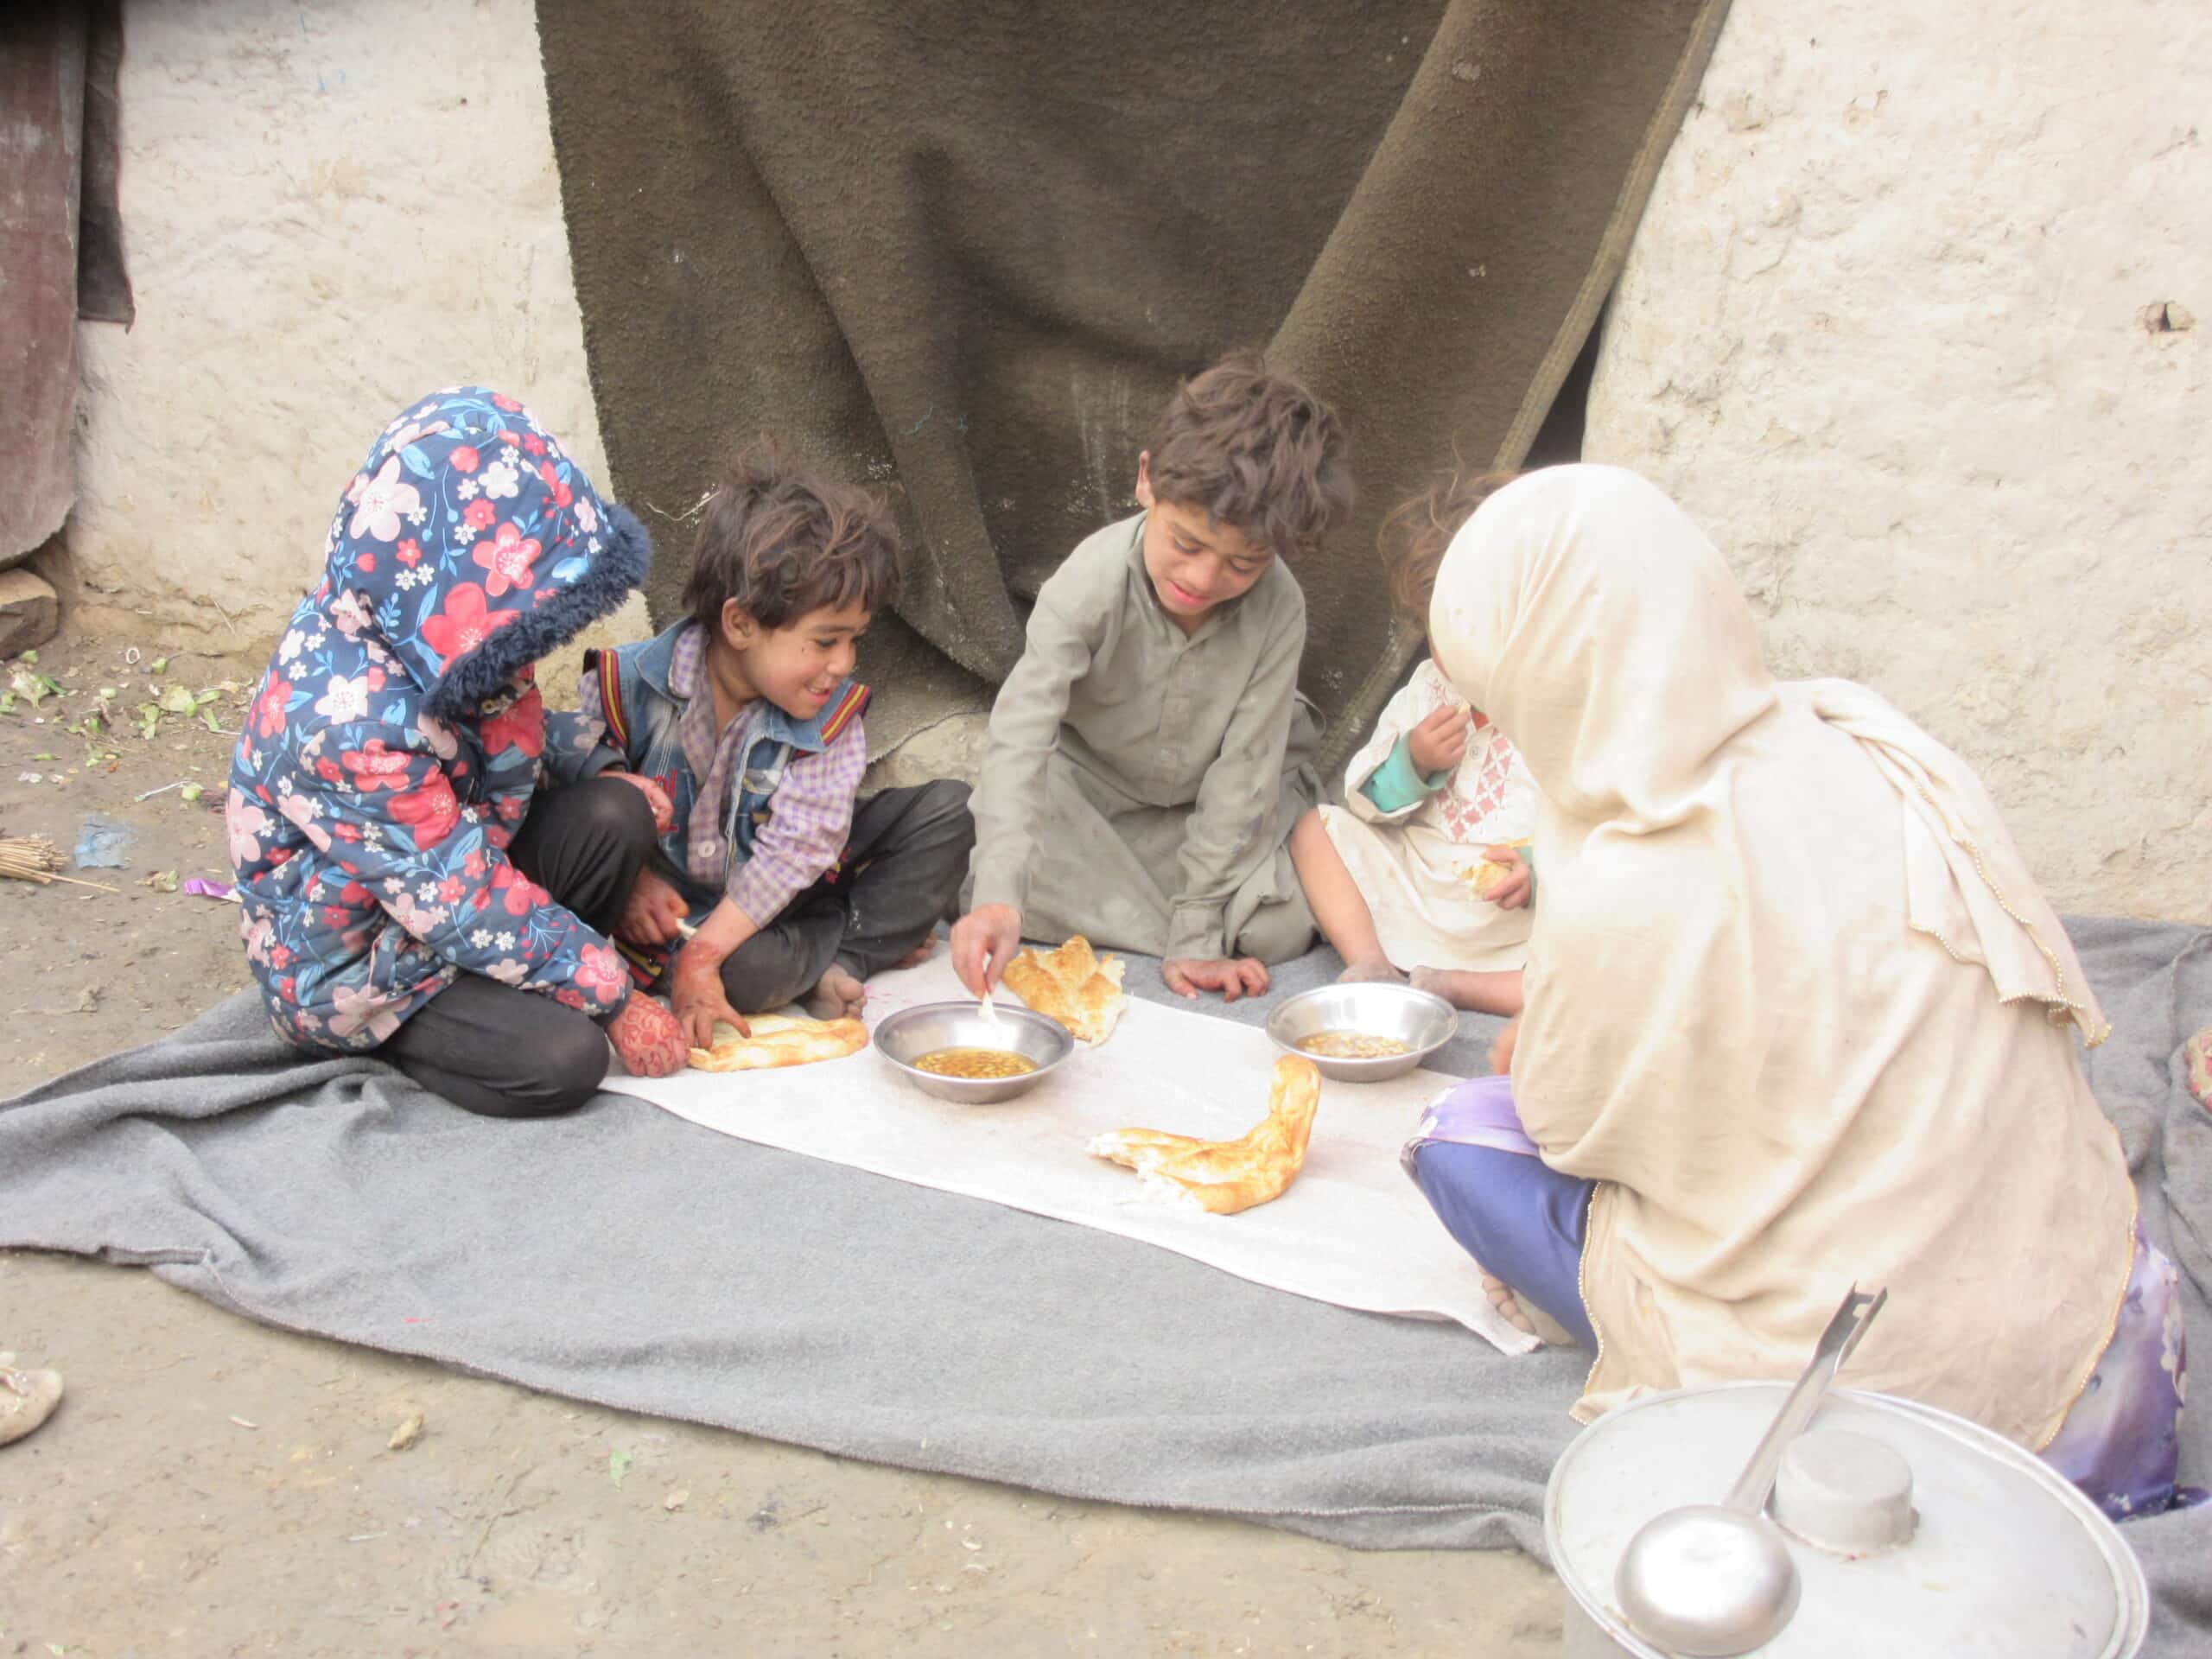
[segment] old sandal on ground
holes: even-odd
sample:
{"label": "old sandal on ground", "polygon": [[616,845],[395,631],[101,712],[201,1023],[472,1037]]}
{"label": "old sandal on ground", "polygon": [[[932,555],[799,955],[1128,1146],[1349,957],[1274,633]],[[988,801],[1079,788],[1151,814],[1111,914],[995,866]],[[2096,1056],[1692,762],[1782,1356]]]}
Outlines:
{"label": "old sandal on ground", "polygon": [[60,1374],[50,1370],[26,1370],[13,1369],[14,1354],[0,1353],[0,1446],[29,1435],[48,1419],[62,1395],[63,1385]]}

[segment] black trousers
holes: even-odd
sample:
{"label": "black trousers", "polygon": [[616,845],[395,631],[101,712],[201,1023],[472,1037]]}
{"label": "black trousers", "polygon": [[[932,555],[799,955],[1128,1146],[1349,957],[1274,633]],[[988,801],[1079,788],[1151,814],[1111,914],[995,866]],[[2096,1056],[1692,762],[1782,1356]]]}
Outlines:
{"label": "black trousers", "polygon": [[904,958],[954,913],[976,836],[966,784],[938,779],[924,785],[884,791],[858,802],[848,840],[847,859],[836,879],[815,882],[723,963],[724,992],[734,1007],[747,1014],[783,1007],[810,992],[834,963],[863,980]]}
{"label": "black trousers", "polygon": [[[944,780],[880,792],[857,804],[843,870],[805,890],[722,964],[725,995],[747,1014],[782,1006],[808,993],[834,962],[863,979],[906,956],[953,912],[974,838],[966,785]],[[408,1020],[381,1052],[420,1084],[468,1110],[499,1116],[540,1116],[571,1110],[595,1093],[608,1065],[606,1039],[597,1021],[546,997],[466,972]],[[612,934],[639,874],[656,858],[657,834],[642,792],[620,779],[602,779],[539,795],[509,849],[509,859],[561,904],[601,932]]]}
{"label": "black trousers", "polygon": [[[404,1022],[380,1052],[420,1084],[471,1112],[508,1117],[548,1116],[575,1109],[596,1092],[609,1065],[607,1039],[598,1021],[542,994],[524,991],[480,975],[465,972]],[[596,780],[539,796],[508,849],[510,861],[593,928],[611,934],[634,882],[654,849],[656,835],[651,810],[639,789],[618,779]]]}

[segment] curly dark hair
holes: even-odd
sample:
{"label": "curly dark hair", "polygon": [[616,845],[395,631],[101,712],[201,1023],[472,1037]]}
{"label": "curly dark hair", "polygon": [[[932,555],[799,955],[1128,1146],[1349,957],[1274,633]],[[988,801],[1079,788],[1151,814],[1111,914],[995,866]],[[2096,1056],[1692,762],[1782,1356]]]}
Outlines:
{"label": "curly dark hair", "polygon": [[1316,545],[1331,521],[1348,510],[1353,495],[1342,425],[1334,411],[1292,378],[1270,371],[1259,354],[1238,353],[1181,385],[1166,408],[1148,454],[1147,473],[1154,499],[1201,507],[1217,522],[1236,527],[1255,547],[1275,553],[1299,552]]}
{"label": "curly dark hair", "polygon": [[772,436],[763,435],[734,455],[707,503],[683,601],[693,617],[710,629],[717,628],[726,604],[733,600],[762,628],[774,632],[819,608],[880,610],[894,601],[899,582],[899,542],[895,522],[886,503],[865,489],[826,480],[798,466]]}
{"label": "curly dark hair", "polygon": [[1454,535],[1491,495],[1522,474],[1513,470],[1473,474],[1454,472],[1429,491],[1404,502],[1385,517],[1378,531],[1378,547],[1389,574],[1390,598],[1401,615],[1424,627],[1438,572]]}

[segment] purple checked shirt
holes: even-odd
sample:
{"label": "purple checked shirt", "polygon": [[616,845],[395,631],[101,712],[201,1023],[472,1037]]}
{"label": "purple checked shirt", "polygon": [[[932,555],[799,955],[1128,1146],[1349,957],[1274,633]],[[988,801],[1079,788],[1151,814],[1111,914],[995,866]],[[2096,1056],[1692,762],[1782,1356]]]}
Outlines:
{"label": "purple checked shirt", "polygon": [[[750,858],[734,864],[722,831],[742,760],[755,727],[760,703],[747,703],[719,732],[715,729],[714,697],[703,677],[705,632],[696,626],[684,632],[674,645],[668,690],[684,702],[677,733],[688,764],[699,782],[686,835],[686,867],[692,878],[710,887],[720,880],[726,896],[758,927],[766,927],[795,898],[836,865],[844,851],[867,755],[863,722],[856,717],[822,752],[793,755],[772,796],[768,819],[754,834]],[[585,715],[599,718],[595,685],[588,677],[582,688]]]}

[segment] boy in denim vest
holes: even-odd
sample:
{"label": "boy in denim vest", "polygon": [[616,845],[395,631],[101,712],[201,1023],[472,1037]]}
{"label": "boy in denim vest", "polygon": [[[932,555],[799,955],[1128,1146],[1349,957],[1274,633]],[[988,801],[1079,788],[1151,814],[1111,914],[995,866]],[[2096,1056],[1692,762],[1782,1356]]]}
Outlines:
{"label": "boy in denim vest", "polygon": [[806,475],[761,445],[741,456],[707,507],[684,598],[690,617],[645,643],[587,654],[581,720],[546,760],[562,782],[631,803],[623,814],[652,829],[616,933],[646,972],[660,969],[678,1021],[696,1046],[710,1045],[715,1025],[798,1001],[820,1018],[858,1013],[870,974],[927,953],[934,926],[953,912],[974,836],[965,785],[946,779],[856,798],[868,754],[861,718],[870,692],[852,679],[857,641],[896,588],[898,536],[886,508],[868,493]]}

